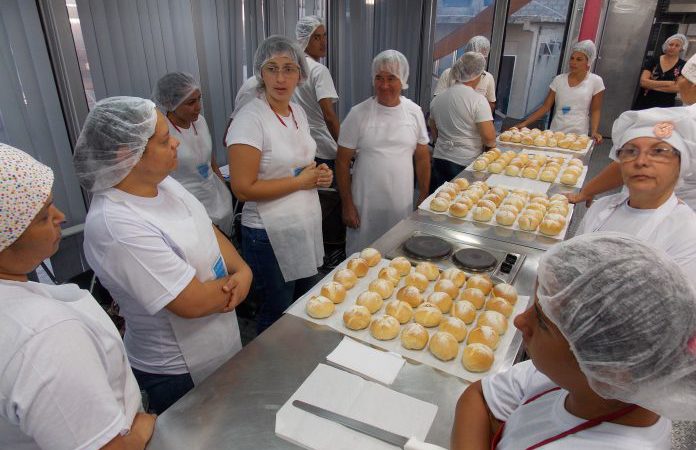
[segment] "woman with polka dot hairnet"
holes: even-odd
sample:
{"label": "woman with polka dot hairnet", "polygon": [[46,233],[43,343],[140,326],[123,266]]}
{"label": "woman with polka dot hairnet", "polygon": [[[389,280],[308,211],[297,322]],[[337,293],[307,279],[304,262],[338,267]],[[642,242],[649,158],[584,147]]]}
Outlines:
{"label": "woman with polka dot hairnet", "polygon": [[65,216],[53,202],[54,174],[52,170],[16,148],[0,143],[0,312],[0,448],[27,449],[124,448],[143,449],[154,431],[155,417],[142,412],[140,388],[133,375],[120,334],[109,317],[90,293],[73,284],[54,285],[29,281],[28,274],[58,250]]}

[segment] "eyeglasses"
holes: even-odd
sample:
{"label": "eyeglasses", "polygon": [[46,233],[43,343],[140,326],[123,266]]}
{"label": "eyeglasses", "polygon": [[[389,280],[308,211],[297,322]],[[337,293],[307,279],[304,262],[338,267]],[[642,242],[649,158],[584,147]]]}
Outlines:
{"label": "eyeglasses", "polygon": [[282,73],[285,76],[292,76],[298,74],[300,70],[299,67],[292,65],[286,65],[281,67],[273,65],[268,65],[270,66],[265,66],[261,69],[268,75],[277,76]]}
{"label": "eyeglasses", "polygon": [[[657,147],[647,150],[645,153],[646,158],[651,161],[661,163],[670,162],[673,158],[674,155],[680,156],[680,152],[675,149],[664,147]],[[632,147],[624,147],[617,150],[617,156],[620,162],[630,162],[636,160],[641,153],[639,149]]]}

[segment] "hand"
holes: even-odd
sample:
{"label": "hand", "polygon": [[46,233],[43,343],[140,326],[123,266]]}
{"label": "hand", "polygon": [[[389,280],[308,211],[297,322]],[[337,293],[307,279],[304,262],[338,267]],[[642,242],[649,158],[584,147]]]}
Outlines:
{"label": "hand", "polygon": [[225,313],[234,310],[247,296],[249,292],[253,278],[253,275],[250,268],[246,267],[245,268],[229,276],[227,281],[223,287],[223,292],[229,292],[230,296],[228,304],[223,309],[221,312]]}
{"label": "hand", "polygon": [[353,202],[350,201],[342,203],[342,217],[344,223],[347,227],[357,229],[360,225],[360,220],[359,213]]}
{"label": "hand", "polygon": [[419,194],[417,202],[417,205],[420,205],[428,196],[429,195],[428,192],[423,192]]}
{"label": "hand", "polygon": [[316,162],[312,162],[312,163],[304,168],[296,178],[300,184],[300,189],[304,190],[315,189],[320,175],[321,169],[317,168]]}
{"label": "hand", "polygon": [[322,164],[317,167],[320,171],[319,177],[317,181],[317,187],[327,188],[331,186],[333,179],[333,173],[329,167],[326,164]]}
{"label": "hand", "polygon": [[593,132],[591,136],[593,140],[594,139],[596,143],[596,144],[600,144],[603,140],[603,136],[599,133],[597,132]]}
{"label": "hand", "polygon": [[567,197],[569,202],[575,204],[585,202],[585,206],[589,208],[593,202],[594,196],[584,193],[581,191],[576,193],[568,192],[562,193]]}
{"label": "hand", "polygon": [[149,442],[153,434],[157,415],[142,412],[141,413],[137,413],[130,428],[128,435],[136,439],[144,444],[143,447]]}

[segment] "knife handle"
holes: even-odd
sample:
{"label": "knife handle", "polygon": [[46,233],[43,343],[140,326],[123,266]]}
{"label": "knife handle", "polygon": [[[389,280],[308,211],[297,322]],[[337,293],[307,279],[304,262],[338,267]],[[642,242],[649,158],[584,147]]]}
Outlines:
{"label": "knife handle", "polygon": [[404,450],[448,450],[445,448],[437,445],[431,444],[424,442],[412,437],[407,442],[404,447]]}

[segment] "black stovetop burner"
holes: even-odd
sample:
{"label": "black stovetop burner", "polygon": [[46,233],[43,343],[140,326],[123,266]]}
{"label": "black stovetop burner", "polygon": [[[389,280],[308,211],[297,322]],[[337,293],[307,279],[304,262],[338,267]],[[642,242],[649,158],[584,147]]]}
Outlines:
{"label": "black stovetop burner", "polygon": [[490,252],[476,248],[465,248],[455,252],[452,259],[465,270],[473,272],[484,272],[492,269],[497,265],[498,261]]}
{"label": "black stovetop burner", "polygon": [[452,252],[453,248],[452,244],[436,236],[424,235],[417,235],[409,238],[403,245],[404,250],[412,256],[422,259],[441,259],[446,257]]}

